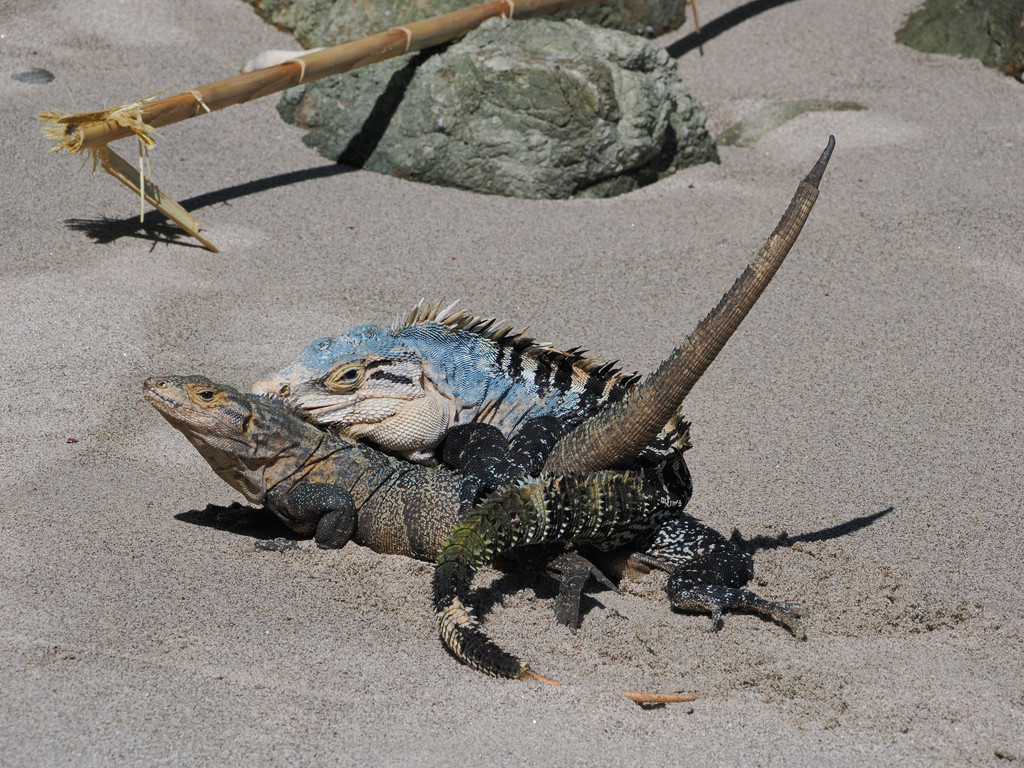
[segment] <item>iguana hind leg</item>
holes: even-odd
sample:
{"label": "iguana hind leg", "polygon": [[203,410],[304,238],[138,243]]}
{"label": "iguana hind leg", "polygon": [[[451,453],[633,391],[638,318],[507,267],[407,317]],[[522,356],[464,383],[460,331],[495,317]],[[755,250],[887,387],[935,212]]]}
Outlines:
{"label": "iguana hind leg", "polygon": [[[807,639],[800,617],[807,614],[801,604],[766,600],[747,589],[706,582],[707,572],[706,564],[697,559],[691,567],[676,569],[670,577],[666,589],[673,606],[682,610],[711,612],[714,630],[720,626],[723,610],[751,612],[771,619],[787,628],[799,639]],[[721,555],[717,555],[716,565],[720,565]]]}
{"label": "iguana hind leg", "polygon": [[[449,431],[442,448],[442,463],[459,470],[472,482],[464,487],[473,489],[474,503],[487,494],[497,491],[520,479],[539,472],[549,452],[566,428],[553,416],[541,416],[526,422],[509,442],[501,431],[492,425],[474,422],[454,427]],[[561,576],[559,590],[553,608],[557,622],[573,629],[579,628],[582,592],[592,577],[605,586],[614,590],[615,586],[596,566],[576,551],[566,551],[550,562],[547,567]],[[471,500],[463,498],[464,505]]]}
{"label": "iguana hind leg", "polygon": [[580,610],[583,590],[592,577],[603,586],[617,592],[619,591],[613,582],[593,563],[575,550],[570,550],[563,553],[548,564],[549,570],[561,575],[559,590],[554,602],[553,609],[557,622],[575,630],[580,626]]}
{"label": "iguana hind leg", "polygon": [[771,619],[787,628],[799,639],[805,639],[806,635],[800,618],[807,613],[800,604],[765,600],[744,587],[753,577],[753,557],[738,544],[689,515],[681,514],[662,524],[646,547],[631,558],[634,563],[666,570],[671,574],[665,589],[673,606],[685,611],[708,611],[711,615],[714,630],[720,627],[722,611],[751,612]]}

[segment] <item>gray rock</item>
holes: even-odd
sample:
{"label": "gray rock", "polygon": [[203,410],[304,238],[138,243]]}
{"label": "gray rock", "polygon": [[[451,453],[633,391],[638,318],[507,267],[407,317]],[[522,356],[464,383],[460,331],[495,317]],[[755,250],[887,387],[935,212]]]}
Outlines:
{"label": "gray rock", "polygon": [[[472,4],[472,0],[374,0],[370,2],[353,2],[349,0],[247,0],[265,20],[292,33],[305,48],[328,46],[380,32],[392,27],[462,9]],[[680,27],[685,21],[686,0],[646,0],[642,4],[631,0],[608,0],[601,3],[554,15],[552,19],[578,18],[597,25],[648,36],[656,36]]]}
{"label": "gray rock", "polygon": [[1024,70],[1024,0],[927,0],[923,6],[909,17],[904,26],[896,35],[896,41],[926,53],[942,53],[980,59],[985,66],[997,68],[1021,81]]}
{"label": "gray rock", "polygon": [[55,75],[47,69],[41,68],[34,68],[16,73],[11,75],[11,79],[24,83],[35,85],[44,85],[50,83],[55,79]]}
{"label": "gray rock", "polygon": [[716,145],[704,126],[705,116],[679,80],[675,63],[662,48],[639,37],[574,21],[557,22],[545,19],[513,22],[493,18],[440,53],[421,52],[286,91],[278,107],[284,119],[310,129],[304,141],[327,157],[352,165],[409,179],[489,193],[534,198],[617,195],[662,177],[683,166],[717,160]]}

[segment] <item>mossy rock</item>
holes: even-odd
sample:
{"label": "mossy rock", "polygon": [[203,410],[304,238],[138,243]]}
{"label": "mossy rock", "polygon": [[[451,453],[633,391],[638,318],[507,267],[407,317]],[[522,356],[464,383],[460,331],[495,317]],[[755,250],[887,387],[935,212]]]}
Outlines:
{"label": "mossy rock", "polygon": [[986,66],[998,69],[1020,80],[1024,71],[1024,0],[927,0],[921,8],[910,16],[896,36],[897,41],[922,52],[947,54],[979,59]]}
{"label": "mossy rock", "polygon": [[680,167],[717,160],[717,149],[705,126],[705,115],[678,78],[675,63],[663,48],[640,37],[571,20],[560,22],[543,19],[513,22],[493,18],[441,52],[406,55],[384,71],[376,65],[286,91],[278,107],[282,117],[311,131],[303,140],[325,156],[347,164],[413,180],[487,193],[532,198],[617,195],[664,177]]}

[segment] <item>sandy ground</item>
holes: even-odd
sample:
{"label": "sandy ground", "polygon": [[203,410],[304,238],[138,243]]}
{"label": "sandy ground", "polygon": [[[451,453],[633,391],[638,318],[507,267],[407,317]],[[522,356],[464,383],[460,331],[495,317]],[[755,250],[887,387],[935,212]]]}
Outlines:
{"label": "sandy ground", "polygon": [[[156,182],[194,210],[221,255],[132,223],[133,197],[113,180],[77,173],[79,160],[49,155],[34,118],[41,109],[91,110],[166,89],[173,93],[227,76],[256,51],[289,43],[238,0],[13,2],[0,11],[0,125],[4,135],[0,290],[3,333],[0,530],[0,761],[5,766],[450,764],[455,765],[1004,765],[1024,760],[1024,615],[1021,608],[1024,237],[1021,221],[1024,86],[970,61],[920,54],[893,43],[894,32],[918,1],[753,3],[741,24],[723,24],[736,0],[699,0],[708,35],[701,54],[684,31],[664,40],[717,131],[773,102],[804,98],[856,101],[867,110],[802,114],[746,149],[723,147],[721,160],[615,200],[543,202],[484,197],[331,166],[301,144],[299,131],[279,122],[272,98],[166,128],[152,156]],[[706,616],[672,612],[656,575],[592,597],[577,635],[553,624],[549,580],[506,575],[482,595],[489,633],[562,686],[495,681],[459,665],[440,647],[429,610],[429,565],[358,548],[273,553],[254,549],[255,538],[284,533],[243,517],[229,525],[202,510],[239,499],[141,398],[142,378],[160,372],[199,373],[242,386],[292,359],[310,339],[364,322],[387,322],[420,298],[459,297],[466,308],[529,326],[536,336],[650,371],[714,303],[767,235],[831,132],[838,144],[810,222],[775,283],[690,399],[695,512],[722,530],[790,541],[757,552],[755,588],[766,597],[804,601],[810,611],[807,643],[756,617],[730,614],[715,635]],[[624,688],[698,693],[698,701],[645,711],[618,694]],[[57,75],[47,86],[18,82],[10,76],[37,66]]]}

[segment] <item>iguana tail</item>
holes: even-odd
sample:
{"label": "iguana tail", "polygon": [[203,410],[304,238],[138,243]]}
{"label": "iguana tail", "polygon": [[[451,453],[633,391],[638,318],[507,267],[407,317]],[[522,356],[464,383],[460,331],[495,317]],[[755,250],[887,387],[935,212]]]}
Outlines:
{"label": "iguana tail", "polygon": [[539,543],[600,541],[604,545],[628,540],[648,527],[649,490],[642,472],[602,472],[597,474],[530,479],[505,489],[481,503],[454,531],[440,552],[433,582],[434,604],[441,636],[445,644],[460,661],[489,675],[508,678],[545,680],[514,656],[502,650],[485,635],[467,602],[472,579],[480,567],[490,562],[498,555],[516,547]]}
{"label": "iguana tail", "polygon": [[830,136],[827,146],[811,171],[800,184],[781,220],[756,257],[718,304],[675,351],[641,384],[635,387],[617,404],[608,407],[563,437],[548,457],[543,471],[552,474],[593,471],[624,466],[655,438],[670,418],[677,412],[683,401],[762,294],[795,242],[817,198],[819,185],[835,145],[834,137]]}

